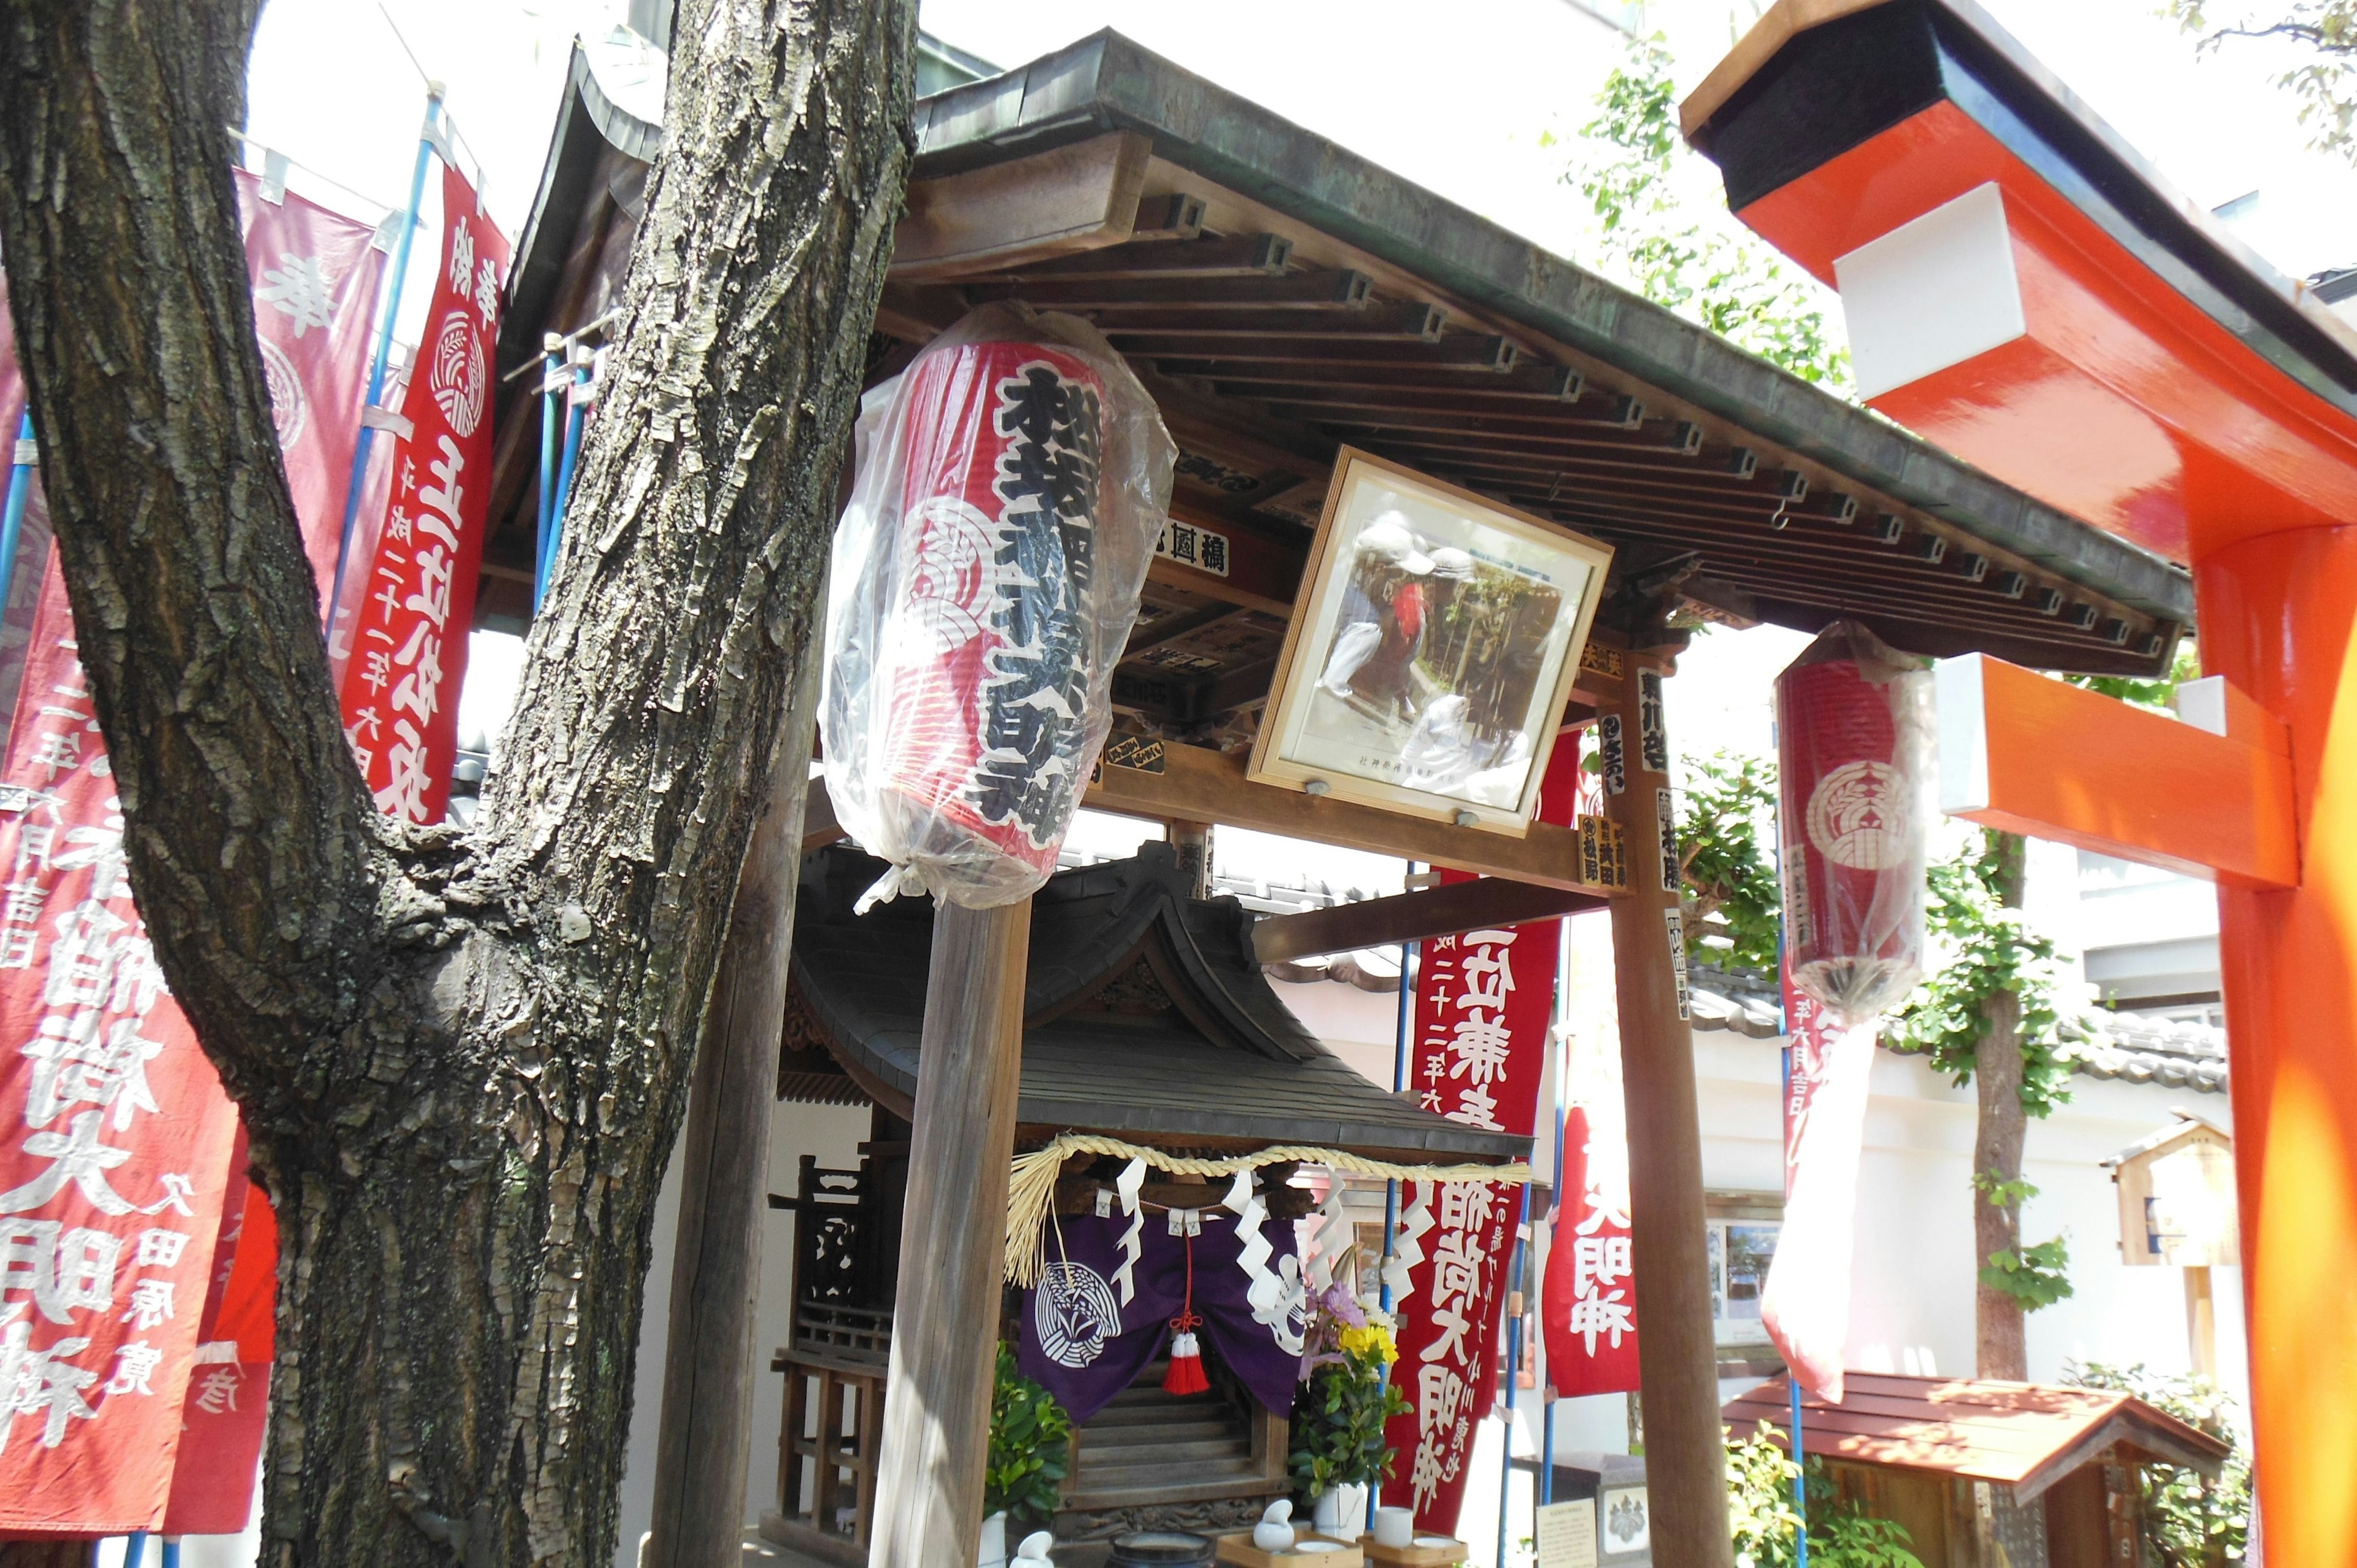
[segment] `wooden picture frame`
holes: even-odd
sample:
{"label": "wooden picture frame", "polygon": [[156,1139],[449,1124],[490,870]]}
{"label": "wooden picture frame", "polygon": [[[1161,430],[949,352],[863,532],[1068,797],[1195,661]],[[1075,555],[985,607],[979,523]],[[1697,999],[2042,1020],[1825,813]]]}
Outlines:
{"label": "wooden picture frame", "polygon": [[1246,775],[1252,780],[1422,817],[1519,835],[1526,831],[1613,554],[1609,546],[1548,521],[1347,446],[1340,449]]}

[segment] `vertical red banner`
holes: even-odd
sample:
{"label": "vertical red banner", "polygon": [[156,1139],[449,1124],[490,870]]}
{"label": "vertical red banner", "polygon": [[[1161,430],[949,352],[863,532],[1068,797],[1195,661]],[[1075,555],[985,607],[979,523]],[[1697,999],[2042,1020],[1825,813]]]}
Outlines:
{"label": "vertical red banner", "polygon": [[302,529],[305,549],[323,594],[333,578],[371,346],[369,336],[386,263],[375,229],[270,185],[248,170],[235,171],[257,335],[285,469]]}
{"label": "vertical red banner", "polygon": [[[1414,1507],[1419,1529],[1448,1532],[1457,1527],[1476,1423],[1489,1412],[1499,1389],[1499,1321],[1511,1284],[1508,1276],[1522,1193],[1513,1187],[1482,1183],[1413,1184],[1405,1230],[1423,1256],[1412,1263],[1400,1305],[1399,1358],[1391,1373],[1412,1408],[1386,1424],[1386,1442],[1401,1457],[1384,1496]],[[1549,920],[1441,938],[1423,943],[1416,977],[1410,1086],[1425,1108],[1469,1125],[1526,1134],[1534,1132],[1538,1094],[1545,1071],[1558,958],[1558,923]],[[1538,819],[1560,822],[1570,815],[1577,779],[1577,746],[1555,746],[1542,793]],[[1444,882],[1471,880],[1461,873],[1443,872]]]}
{"label": "vertical red banner", "polygon": [[52,561],[34,629],[18,716],[0,784],[0,1529],[98,1534],[156,1527],[162,1520],[208,1289],[237,1116],[164,983],[126,878],[121,809],[76,650],[61,579]]}
{"label": "vertical red banner", "polygon": [[340,696],[348,741],[380,810],[405,821],[434,823],[444,817],[456,749],[457,700],[463,676],[487,518],[492,450],[491,371],[509,244],[479,209],[472,188],[455,169],[444,169],[444,235],[425,331],[400,411],[409,428],[395,436],[390,495],[379,537],[367,561]]}
{"label": "vertical red banner", "polygon": [[1628,1152],[1609,918],[1591,915],[1569,919],[1571,966],[1563,978],[1570,1033],[1566,1050],[1568,1107],[1558,1213],[1551,1235],[1542,1306],[1549,1379],[1557,1394],[1567,1397],[1629,1391],[1640,1387],[1629,1193]]}

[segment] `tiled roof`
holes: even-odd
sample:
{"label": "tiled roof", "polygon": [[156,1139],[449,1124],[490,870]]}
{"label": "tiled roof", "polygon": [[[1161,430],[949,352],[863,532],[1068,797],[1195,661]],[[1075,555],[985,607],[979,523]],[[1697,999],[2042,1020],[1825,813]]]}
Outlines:
{"label": "tiled roof", "polygon": [[[2095,1079],[2223,1094],[2229,1091],[2225,1031],[2216,1026],[2096,1011],[2064,1019],[2059,1032],[2072,1049],[2072,1070]],[[1690,966],[1691,1023],[1695,1031],[1724,1031],[1763,1041],[1781,1037],[1781,1002],[1766,976],[1696,962]],[[1378,993],[1396,992],[1400,981],[1396,948],[1333,954],[1263,967],[1269,978],[1294,983],[1330,980]],[[1287,914],[1380,896],[1356,888],[1336,889],[1322,882],[1299,885],[1221,875],[1214,891],[1236,897],[1249,909],[1267,914]],[[1911,1055],[1908,1047],[1885,1040],[1885,1047]]]}
{"label": "tiled roof", "polygon": [[[2063,1019],[2059,1031],[2072,1051],[2072,1070],[2093,1078],[2223,1094],[2229,1090],[2225,1032],[2215,1026],[2097,1011]],[[1780,1036],[1776,1000],[1762,976],[1696,963],[1689,971],[1695,1030],[1728,1030],[1763,1040]],[[1900,1054],[1912,1054],[1910,1047],[1884,1040],[1885,1047]]]}

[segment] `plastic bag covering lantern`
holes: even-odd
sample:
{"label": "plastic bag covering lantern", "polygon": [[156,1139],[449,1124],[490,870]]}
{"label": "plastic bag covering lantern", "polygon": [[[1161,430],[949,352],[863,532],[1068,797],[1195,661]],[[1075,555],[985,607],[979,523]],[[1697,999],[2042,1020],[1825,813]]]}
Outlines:
{"label": "plastic bag covering lantern", "polygon": [[1845,1028],[1865,1023],[1904,997],[1921,973],[1924,935],[1925,874],[1934,748],[1933,679],[1924,660],[1893,651],[1857,623],[1844,621],[1829,627],[1778,679],[1776,690],[1781,783],[1779,812],[1787,950],[1795,986],[1819,1001]]}
{"label": "plastic bag covering lantern", "polygon": [[1104,338],[1078,318],[999,304],[974,311],[862,402],[854,489],[834,540],[826,646],[828,690],[821,722],[827,789],[845,831],[894,867],[861,904],[920,889],[970,908],[1004,906],[1034,892],[1049,876],[1110,725],[1110,675],[1127,639],[1170,493],[1176,450],[1151,400]]}

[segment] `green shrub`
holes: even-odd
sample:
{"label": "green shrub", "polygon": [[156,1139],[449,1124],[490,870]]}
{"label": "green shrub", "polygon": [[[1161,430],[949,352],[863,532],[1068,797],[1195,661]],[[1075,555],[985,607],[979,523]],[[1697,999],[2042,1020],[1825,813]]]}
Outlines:
{"label": "green shrub", "polygon": [[[1763,1421],[1749,1439],[1737,1444],[1728,1434],[1729,1517],[1738,1568],[1795,1568],[1799,1520],[1792,1508],[1792,1481],[1801,1470],[1773,1442],[1777,1430]],[[1925,1568],[1912,1551],[1910,1533],[1897,1522],[1867,1517],[1857,1503],[1839,1499],[1817,1460],[1807,1461],[1808,1545],[1810,1568]]]}
{"label": "green shrub", "polygon": [[1058,1508],[1061,1483],[1069,1471],[1074,1423],[1040,1384],[1021,1375],[1012,1348],[1002,1340],[998,1346],[986,1464],[984,1507],[985,1515],[1002,1510],[1038,1526],[1046,1526]]}
{"label": "green shrub", "polygon": [[2140,1527],[2147,1559],[2158,1568],[2231,1568],[2244,1561],[2252,1509],[2252,1481],[2249,1458],[2230,1419],[2233,1402],[2210,1379],[2151,1372],[2140,1363],[2119,1367],[2094,1362],[2066,1363],[2062,1380],[2080,1386],[2126,1392],[2227,1443],[2230,1452],[2218,1478],[2211,1481],[2193,1470],[2155,1463],[2139,1466]]}

